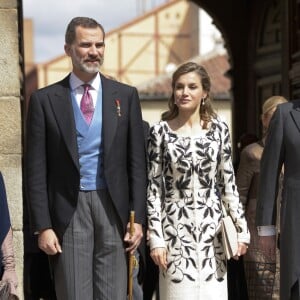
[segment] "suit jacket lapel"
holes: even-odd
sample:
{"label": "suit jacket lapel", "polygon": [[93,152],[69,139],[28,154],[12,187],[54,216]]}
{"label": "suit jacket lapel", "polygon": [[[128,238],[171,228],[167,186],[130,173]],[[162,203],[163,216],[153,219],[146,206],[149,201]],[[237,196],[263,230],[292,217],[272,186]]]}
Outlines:
{"label": "suit jacket lapel", "polygon": [[102,118],[103,142],[104,147],[104,151],[105,157],[110,151],[111,147],[114,137],[116,133],[118,122],[118,118],[116,101],[119,97],[118,96],[118,92],[113,86],[112,81],[107,79],[101,75],[102,89],[103,93],[102,104],[103,109]]}
{"label": "suit jacket lapel", "polygon": [[299,105],[296,107],[292,110],[291,109],[291,114],[294,121],[299,131],[300,131],[300,105]]}
{"label": "suit jacket lapel", "polygon": [[57,84],[57,88],[55,93],[50,99],[51,104],[59,127],[67,148],[72,158],[74,163],[79,171],[79,162],[77,144],[76,129],[71,97],[69,83],[69,76]]}

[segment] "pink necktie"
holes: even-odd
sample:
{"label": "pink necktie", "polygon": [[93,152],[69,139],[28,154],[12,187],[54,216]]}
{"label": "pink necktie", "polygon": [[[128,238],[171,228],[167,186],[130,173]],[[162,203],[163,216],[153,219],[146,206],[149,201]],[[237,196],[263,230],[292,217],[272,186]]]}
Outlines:
{"label": "pink necktie", "polygon": [[94,111],[94,107],[92,98],[90,92],[89,94],[90,85],[88,84],[83,84],[84,91],[80,104],[80,108],[88,125],[90,125],[93,115]]}

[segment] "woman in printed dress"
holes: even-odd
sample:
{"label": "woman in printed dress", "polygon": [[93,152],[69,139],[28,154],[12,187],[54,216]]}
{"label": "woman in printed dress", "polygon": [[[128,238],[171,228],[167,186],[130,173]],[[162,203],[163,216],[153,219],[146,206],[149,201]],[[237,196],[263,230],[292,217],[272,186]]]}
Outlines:
{"label": "woman in printed dress", "polygon": [[172,80],[172,95],[169,101],[169,110],[161,115],[163,120],[151,127],[148,144],[149,176],[148,196],[149,240],[152,260],[160,267],[159,287],[161,300],[185,299],[186,296],[191,300],[227,299],[227,282],[226,267],[227,263],[223,249],[220,231],[220,224],[223,205],[231,216],[238,232],[238,250],[235,259],[246,253],[247,245],[250,241],[250,235],[248,231],[243,209],[237,191],[231,157],[231,147],[228,127],[214,112],[211,106],[209,94],[210,90],[210,79],[205,69],[196,63],[189,62],[182,65],[174,72]]}

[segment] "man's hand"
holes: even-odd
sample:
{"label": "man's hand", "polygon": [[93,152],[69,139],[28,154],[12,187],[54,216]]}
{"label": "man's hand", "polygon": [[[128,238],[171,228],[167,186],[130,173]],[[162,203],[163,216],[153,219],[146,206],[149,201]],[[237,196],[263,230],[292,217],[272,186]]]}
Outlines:
{"label": "man's hand", "polygon": [[55,233],[52,229],[46,229],[42,231],[41,231],[38,236],[38,244],[39,248],[47,254],[50,255],[54,255],[58,253],[61,253],[62,251],[59,241]]}
{"label": "man's hand", "polygon": [[127,252],[130,252],[130,254],[134,254],[134,253],[137,249],[142,239],[143,235],[142,225],[137,223],[134,223],[134,232],[131,238],[130,235],[130,223],[128,223],[127,227],[127,231],[124,238],[124,243],[125,241],[128,245],[128,247],[126,249]]}
{"label": "man's hand", "polygon": [[157,265],[164,270],[168,269],[167,268],[167,252],[165,248],[162,248],[158,247],[160,248],[155,248],[151,250],[150,255],[156,265]]}

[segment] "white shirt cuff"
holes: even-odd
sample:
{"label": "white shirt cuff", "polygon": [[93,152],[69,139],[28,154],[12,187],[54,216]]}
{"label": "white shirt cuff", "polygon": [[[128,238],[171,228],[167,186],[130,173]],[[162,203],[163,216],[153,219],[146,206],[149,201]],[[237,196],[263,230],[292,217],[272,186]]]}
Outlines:
{"label": "white shirt cuff", "polygon": [[271,236],[276,235],[276,227],[273,225],[268,225],[266,226],[258,226],[257,228],[259,237],[260,236]]}

